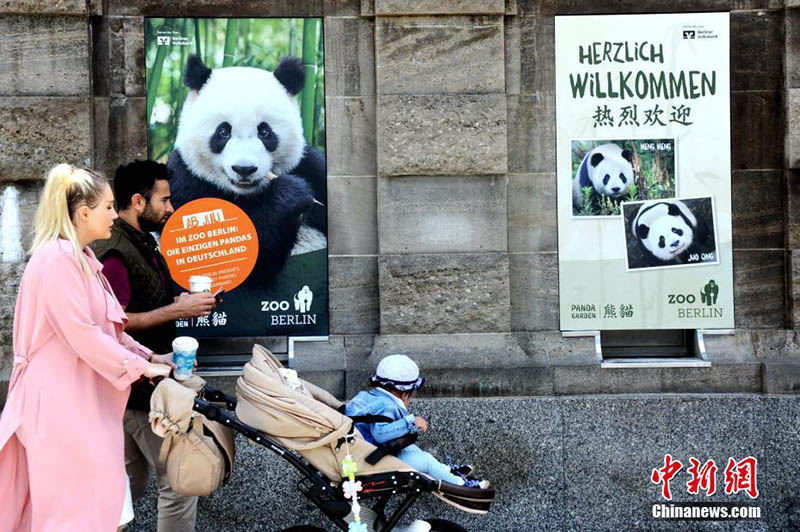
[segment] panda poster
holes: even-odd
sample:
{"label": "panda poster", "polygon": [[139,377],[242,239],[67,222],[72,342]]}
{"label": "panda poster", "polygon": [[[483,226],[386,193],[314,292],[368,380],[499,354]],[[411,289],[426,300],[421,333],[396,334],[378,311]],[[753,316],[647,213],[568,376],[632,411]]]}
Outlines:
{"label": "panda poster", "polygon": [[725,329],[734,327],[732,252],[730,133],[729,13],[691,13],[685,14],[582,16],[558,16],[555,20],[556,88],[556,144],[560,317],[560,328],[565,331],[647,329]]}
{"label": "panda poster", "polygon": [[222,300],[209,317],[178,320],[178,332],[200,338],[279,336],[327,336],[328,330],[327,197],[325,149],[324,56],[321,18],[223,18],[146,18],[145,22],[146,100],[149,158],[166,164],[170,170],[171,201],[175,210],[160,235],[161,249],[176,285],[188,290],[192,279],[210,278],[212,292],[224,290]]}

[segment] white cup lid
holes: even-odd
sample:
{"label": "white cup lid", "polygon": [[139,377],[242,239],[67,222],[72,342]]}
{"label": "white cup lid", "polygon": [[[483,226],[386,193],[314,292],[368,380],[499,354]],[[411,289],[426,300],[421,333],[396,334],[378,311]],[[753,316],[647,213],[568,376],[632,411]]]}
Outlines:
{"label": "white cup lid", "polygon": [[182,336],[174,339],[172,343],[173,351],[194,351],[198,349],[199,345],[198,341],[195,338],[187,336]]}

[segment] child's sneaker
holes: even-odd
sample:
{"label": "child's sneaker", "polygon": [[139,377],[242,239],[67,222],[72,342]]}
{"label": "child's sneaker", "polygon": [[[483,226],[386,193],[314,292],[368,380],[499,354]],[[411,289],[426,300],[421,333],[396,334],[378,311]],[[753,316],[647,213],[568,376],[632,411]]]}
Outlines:
{"label": "child's sneaker", "polygon": [[445,464],[449,467],[452,474],[460,476],[464,478],[472,474],[474,470],[473,466],[469,464],[460,464],[452,462],[451,458],[448,456]]}
{"label": "child's sneaker", "polygon": [[472,474],[474,470],[473,466],[469,464],[449,464],[451,473],[462,477],[466,477]]}
{"label": "child's sneaker", "polygon": [[487,489],[492,486],[490,480],[484,480],[474,479],[468,478],[470,479],[465,479],[464,487],[471,488]]}

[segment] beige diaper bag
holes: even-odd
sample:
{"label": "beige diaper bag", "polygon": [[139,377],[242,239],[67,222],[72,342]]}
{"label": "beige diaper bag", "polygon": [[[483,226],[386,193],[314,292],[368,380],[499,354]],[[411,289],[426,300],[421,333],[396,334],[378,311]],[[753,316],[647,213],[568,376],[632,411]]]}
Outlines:
{"label": "beige diaper bag", "polygon": [[171,379],[164,379],[156,388],[151,399],[150,419],[152,431],[165,438],[160,451],[159,460],[166,468],[167,476],[173,490],[177,493],[189,496],[206,496],[228,481],[232,473],[235,456],[235,446],[234,435],[231,429],[209,419],[192,409],[196,392],[192,389]]}

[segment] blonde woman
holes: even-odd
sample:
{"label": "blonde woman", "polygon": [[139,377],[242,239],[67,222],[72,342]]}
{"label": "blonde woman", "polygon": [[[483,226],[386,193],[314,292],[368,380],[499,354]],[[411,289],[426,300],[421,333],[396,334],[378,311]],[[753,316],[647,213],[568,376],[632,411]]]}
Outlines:
{"label": "blonde woman", "polygon": [[124,461],[122,419],[131,383],[142,377],[168,376],[172,355],[154,355],[123,332],[126,318],[101,271],[101,266],[88,246],[92,241],[109,237],[116,214],[111,190],[104,176],[62,163],[49,171],[36,216],[32,255],[21,279],[15,310],[13,335],[14,361],[7,401],[0,420],[0,531],[57,531],[108,532],[116,530],[121,518],[127,483]]}

